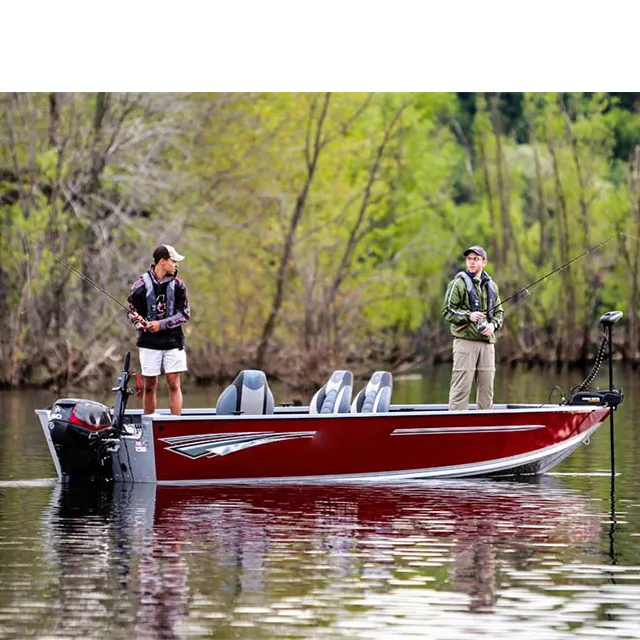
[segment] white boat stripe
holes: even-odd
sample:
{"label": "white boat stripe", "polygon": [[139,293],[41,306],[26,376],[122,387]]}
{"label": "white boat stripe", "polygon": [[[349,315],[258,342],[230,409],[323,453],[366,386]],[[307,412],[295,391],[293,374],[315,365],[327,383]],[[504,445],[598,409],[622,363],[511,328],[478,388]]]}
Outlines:
{"label": "white boat stripe", "polygon": [[391,435],[430,435],[448,433],[483,433],[513,431],[524,431],[542,429],[546,426],[538,423],[532,425],[493,425],[470,427],[435,427],[413,428],[403,428],[395,429]]}

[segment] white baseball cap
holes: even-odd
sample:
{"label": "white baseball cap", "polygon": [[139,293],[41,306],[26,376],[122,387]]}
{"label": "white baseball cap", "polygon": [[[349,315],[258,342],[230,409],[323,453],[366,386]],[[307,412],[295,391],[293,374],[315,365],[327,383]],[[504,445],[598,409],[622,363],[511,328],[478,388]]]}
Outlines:
{"label": "white baseball cap", "polygon": [[154,264],[156,264],[162,259],[171,259],[177,262],[182,261],[185,257],[177,252],[173,246],[169,245],[161,245],[154,250],[153,255]]}

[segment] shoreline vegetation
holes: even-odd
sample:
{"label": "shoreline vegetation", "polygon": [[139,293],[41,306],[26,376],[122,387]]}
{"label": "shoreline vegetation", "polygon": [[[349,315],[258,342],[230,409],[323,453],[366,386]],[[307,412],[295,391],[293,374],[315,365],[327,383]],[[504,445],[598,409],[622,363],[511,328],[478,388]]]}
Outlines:
{"label": "shoreline vegetation", "polygon": [[111,384],[120,372],[125,350],[136,354],[135,331],[117,304],[54,259],[44,246],[124,303],[131,283],[148,268],[155,245],[171,243],[187,258],[180,266],[190,294],[192,320],[185,326],[189,365],[187,380],[195,384],[228,383],[244,368],[262,368],[269,378],[302,389],[322,384],[333,369],[348,368],[361,377],[378,368],[405,374],[428,364],[451,361],[451,336],[440,315],[446,283],[462,268],[462,249],[481,243],[489,253],[488,272],[498,281],[503,300],[602,242],[606,244],[540,283],[522,299],[505,305],[505,326],[498,340],[497,356],[502,365],[589,365],[601,339],[600,314],[617,308],[626,315],[615,332],[616,358],[636,367],[640,362],[639,284],[640,278],[640,93],[390,93],[374,94],[216,93],[208,94],[0,93],[0,299],[4,324],[0,337],[0,389],[68,386],[98,388]]}

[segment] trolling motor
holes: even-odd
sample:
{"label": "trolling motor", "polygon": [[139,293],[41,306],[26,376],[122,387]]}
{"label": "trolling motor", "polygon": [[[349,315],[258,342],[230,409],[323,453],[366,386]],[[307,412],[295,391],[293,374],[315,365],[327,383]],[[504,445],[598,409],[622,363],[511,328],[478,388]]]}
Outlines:
{"label": "trolling motor", "polygon": [[[615,409],[623,400],[623,394],[613,386],[613,364],[612,357],[613,353],[612,334],[613,325],[621,319],[624,314],[620,311],[609,311],[601,316],[600,321],[604,328],[604,333],[591,371],[585,379],[572,393],[567,405],[597,405],[610,406]],[[597,374],[603,361],[606,352],[608,352],[609,386],[607,390],[594,389],[590,386]]]}
{"label": "trolling motor", "polygon": [[[612,484],[614,482],[615,474],[614,420],[614,414],[617,407],[623,400],[623,394],[613,386],[613,367],[612,356],[613,352],[612,335],[612,326],[622,318],[623,313],[619,311],[611,311],[602,315],[600,320],[604,328],[604,334],[592,370],[585,380],[571,396],[568,405],[602,405],[612,407],[609,413],[610,429],[610,455]],[[595,377],[602,363],[605,349],[608,350],[609,384],[609,389],[604,391],[588,389],[591,383]]]}

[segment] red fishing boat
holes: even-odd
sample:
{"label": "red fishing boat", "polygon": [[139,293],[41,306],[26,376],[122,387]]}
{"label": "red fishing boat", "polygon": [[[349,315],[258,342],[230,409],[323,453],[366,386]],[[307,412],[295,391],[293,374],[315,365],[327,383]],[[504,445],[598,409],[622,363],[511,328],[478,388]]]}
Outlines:
{"label": "red fishing boat", "polygon": [[[556,404],[497,404],[490,410],[449,411],[447,405],[392,405],[392,375],[379,370],[352,400],[353,377],[349,371],[336,371],[306,407],[276,406],[263,371],[242,371],[231,386],[222,393],[214,409],[186,409],[179,417],[162,411],[146,416],[139,410],[127,410],[129,353],[120,376],[114,409],[89,400],[60,399],[50,409],[37,411],[59,478],[88,477],[118,481],[169,484],[191,484],[245,482],[341,482],[396,481],[421,478],[455,478],[481,476],[515,476],[545,473],[589,439],[623,399],[611,380],[612,327],[622,316],[622,312],[608,312],[600,318],[605,330],[592,372],[571,397]],[[602,391],[589,388],[608,349],[610,374],[609,389]]]}

